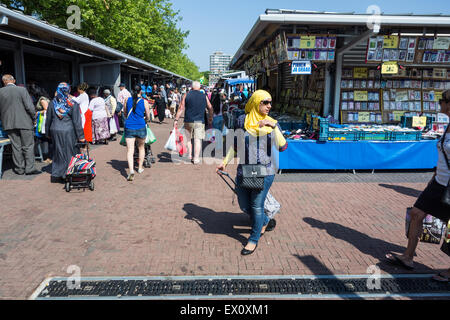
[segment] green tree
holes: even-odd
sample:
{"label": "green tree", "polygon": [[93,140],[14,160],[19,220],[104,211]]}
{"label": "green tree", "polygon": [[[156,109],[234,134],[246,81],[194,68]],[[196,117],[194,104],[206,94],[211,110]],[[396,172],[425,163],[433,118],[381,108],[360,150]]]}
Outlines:
{"label": "green tree", "polygon": [[0,0],[10,8],[22,10],[25,14],[32,15],[63,28],[67,28],[67,20],[70,15],[66,13],[69,5],[77,5],[81,10],[81,29],[73,31],[81,35],[111,47],[142,59],[163,68],[191,79],[198,77],[199,72],[198,68],[183,52],[187,47],[185,40],[189,33],[180,29],[177,25],[181,20],[179,12],[174,10],[171,3],[167,0],[35,0]]}

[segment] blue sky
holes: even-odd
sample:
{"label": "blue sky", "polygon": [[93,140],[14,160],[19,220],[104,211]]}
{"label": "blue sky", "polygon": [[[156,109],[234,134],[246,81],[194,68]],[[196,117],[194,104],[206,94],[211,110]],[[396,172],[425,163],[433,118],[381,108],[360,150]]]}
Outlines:
{"label": "blue sky", "polygon": [[290,0],[226,0],[222,1],[208,0],[171,0],[174,9],[179,10],[183,20],[179,23],[179,27],[184,30],[189,30],[190,34],[186,41],[190,48],[184,52],[199,66],[201,71],[209,70],[209,57],[215,50],[221,50],[233,56],[236,52],[255,23],[259,15],[263,14],[267,8],[276,9],[289,9],[323,11],[365,13],[369,5],[378,5],[384,13],[446,14],[450,14],[450,0],[444,0],[394,0],[314,0],[310,1]]}

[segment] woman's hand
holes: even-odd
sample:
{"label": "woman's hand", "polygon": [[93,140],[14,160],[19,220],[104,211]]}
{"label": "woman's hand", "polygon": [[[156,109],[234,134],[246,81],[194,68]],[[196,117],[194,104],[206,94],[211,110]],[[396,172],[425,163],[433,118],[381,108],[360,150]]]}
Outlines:
{"label": "woman's hand", "polygon": [[221,175],[220,171],[225,171],[226,165],[222,164],[216,168],[216,173]]}
{"label": "woman's hand", "polygon": [[87,141],[84,139],[80,139],[79,142],[84,143]]}
{"label": "woman's hand", "polygon": [[263,120],[258,123],[260,128],[267,126],[274,128],[276,127],[276,124],[272,122],[269,120]]}

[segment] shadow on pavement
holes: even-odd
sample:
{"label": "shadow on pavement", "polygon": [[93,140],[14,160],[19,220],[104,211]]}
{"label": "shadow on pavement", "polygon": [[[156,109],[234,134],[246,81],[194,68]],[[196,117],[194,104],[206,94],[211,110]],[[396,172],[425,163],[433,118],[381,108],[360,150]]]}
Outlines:
{"label": "shadow on pavement", "polygon": [[[250,233],[250,224],[248,216],[245,214],[237,214],[226,212],[217,212],[207,208],[201,207],[191,203],[189,203],[184,205],[183,209],[186,213],[185,219],[195,221],[202,229],[206,234],[223,234],[238,241],[243,245],[247,245],[247,238],[241,235],[241,233]],[[234,228],[237,227],[245,227],[245,229],[239,228]]]}
{"label": "shadow on pavement", "polygon": [[[302,256],[295,254],[293,256],[300,260],[300,261],[314,273],[320,272],[322,276],[323,275],[329,276],[334,280],[338,280],[338,278],[334,276],[333,272],[329,269],[315,257],[310,255],[306,256]],[[352,300],[358,299],[356,300],[362,300],[363,298],[359,296],[355,292],[355,296],[350,298],[341,298],[345,300],[351,299]],[[323,282],[323,286],[327,286],[327,282]],[[330,287],[331,291],[335,289]],[[339,295],[337,292],[334,294]]]}
{"label": "shadow on pavement", "polygon": [[167,152],[163,152],[157,155],[157,156],[159,160],[160,163],[169,163],[173,162],[172,159],[171,154]]}
{"label": "shadow on pavement", "polygon": [[127,178],[128,177],[126,169],[128,168],[128,163],[127,161],[111,160],[111,161],[106,164],[113,166],[111,167],[118,171],[119,171],[123,177]]}
{"label": "shadow on pavement", "polygon": [[400,269],[401,273],[417,273],[419,269],[422,272],[433,272],[432,269],[422,264],[415,262],[415,270],[412,272],[391,263],[387,261],[385,255],[392,252],[397,253],[402,253],[405,251],[405,247],[399,246],[380,239],[374,238],[358,231],[336,223],[326,223],[313,218],[304,218],[303,220],[314,228],[325,230],[328,234],[336,239],[339,239],[347,242],[351,244],[362,253],[366,255],[370,255],[381,262],[376,265],[385,272],[391,273]]}
{"label": "shadow on pavement", "polygon": [[389,189],[391,189],[399,193],[416,198],[419,197],[423,190],[422,191],[411,188],[406,187],[402,186],[393,185],[383,184],[379,184],[379,186]]}

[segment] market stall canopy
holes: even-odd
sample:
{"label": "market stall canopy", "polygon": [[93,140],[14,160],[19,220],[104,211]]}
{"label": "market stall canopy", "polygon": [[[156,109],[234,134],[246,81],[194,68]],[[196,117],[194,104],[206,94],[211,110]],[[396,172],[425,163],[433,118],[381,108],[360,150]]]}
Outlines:
{"label": "market stall canopy", "polygon": [[0,4],[0,35],[4,35],[28,41],[37,45],[48,46],[58,49],[63,50],[62,52],[80,55],[85,59],[89,58],[88,62],[102,62],[121,61],[124,66],[143,73],[153,73],[163,79],[179,79],[192,82],[191,80],[179,75],[159,67],[148,62],[117,50],[80,35],[25,14],[21,11],[8,9],[5,5]]}
{"label": "market stall canopy", "polygon": [[[267,9],[265,14],[259,16],[255,24],[234,56],[230,64],[230,68],[236,70],[243,70],[243,66],[246,61],[257,53],[257,50],[261,48],[278,30],[286,30],[295,33],[308,33],[313,34],[319,32],[327,31],[338,36],[342,35],[346,38],[351,37],[357,37],[368,30],[367,24],[373,19],[373,14],[342,13],[276,9]],[[416,15],[411,13],[405,14],[385,14],[381,13],[377,18],[383,32],[394,33],[441,34],[450,34],[450,15],[436,14],[427,15],[423,14]]]}
{"label": "market stall canopy", "polygon": [[226,80],[226,82],[227,84],[232,86],[240,84],[253,84],[254,82],[254,80],[247,78],[241,78],[239,79],[232,79]]}

